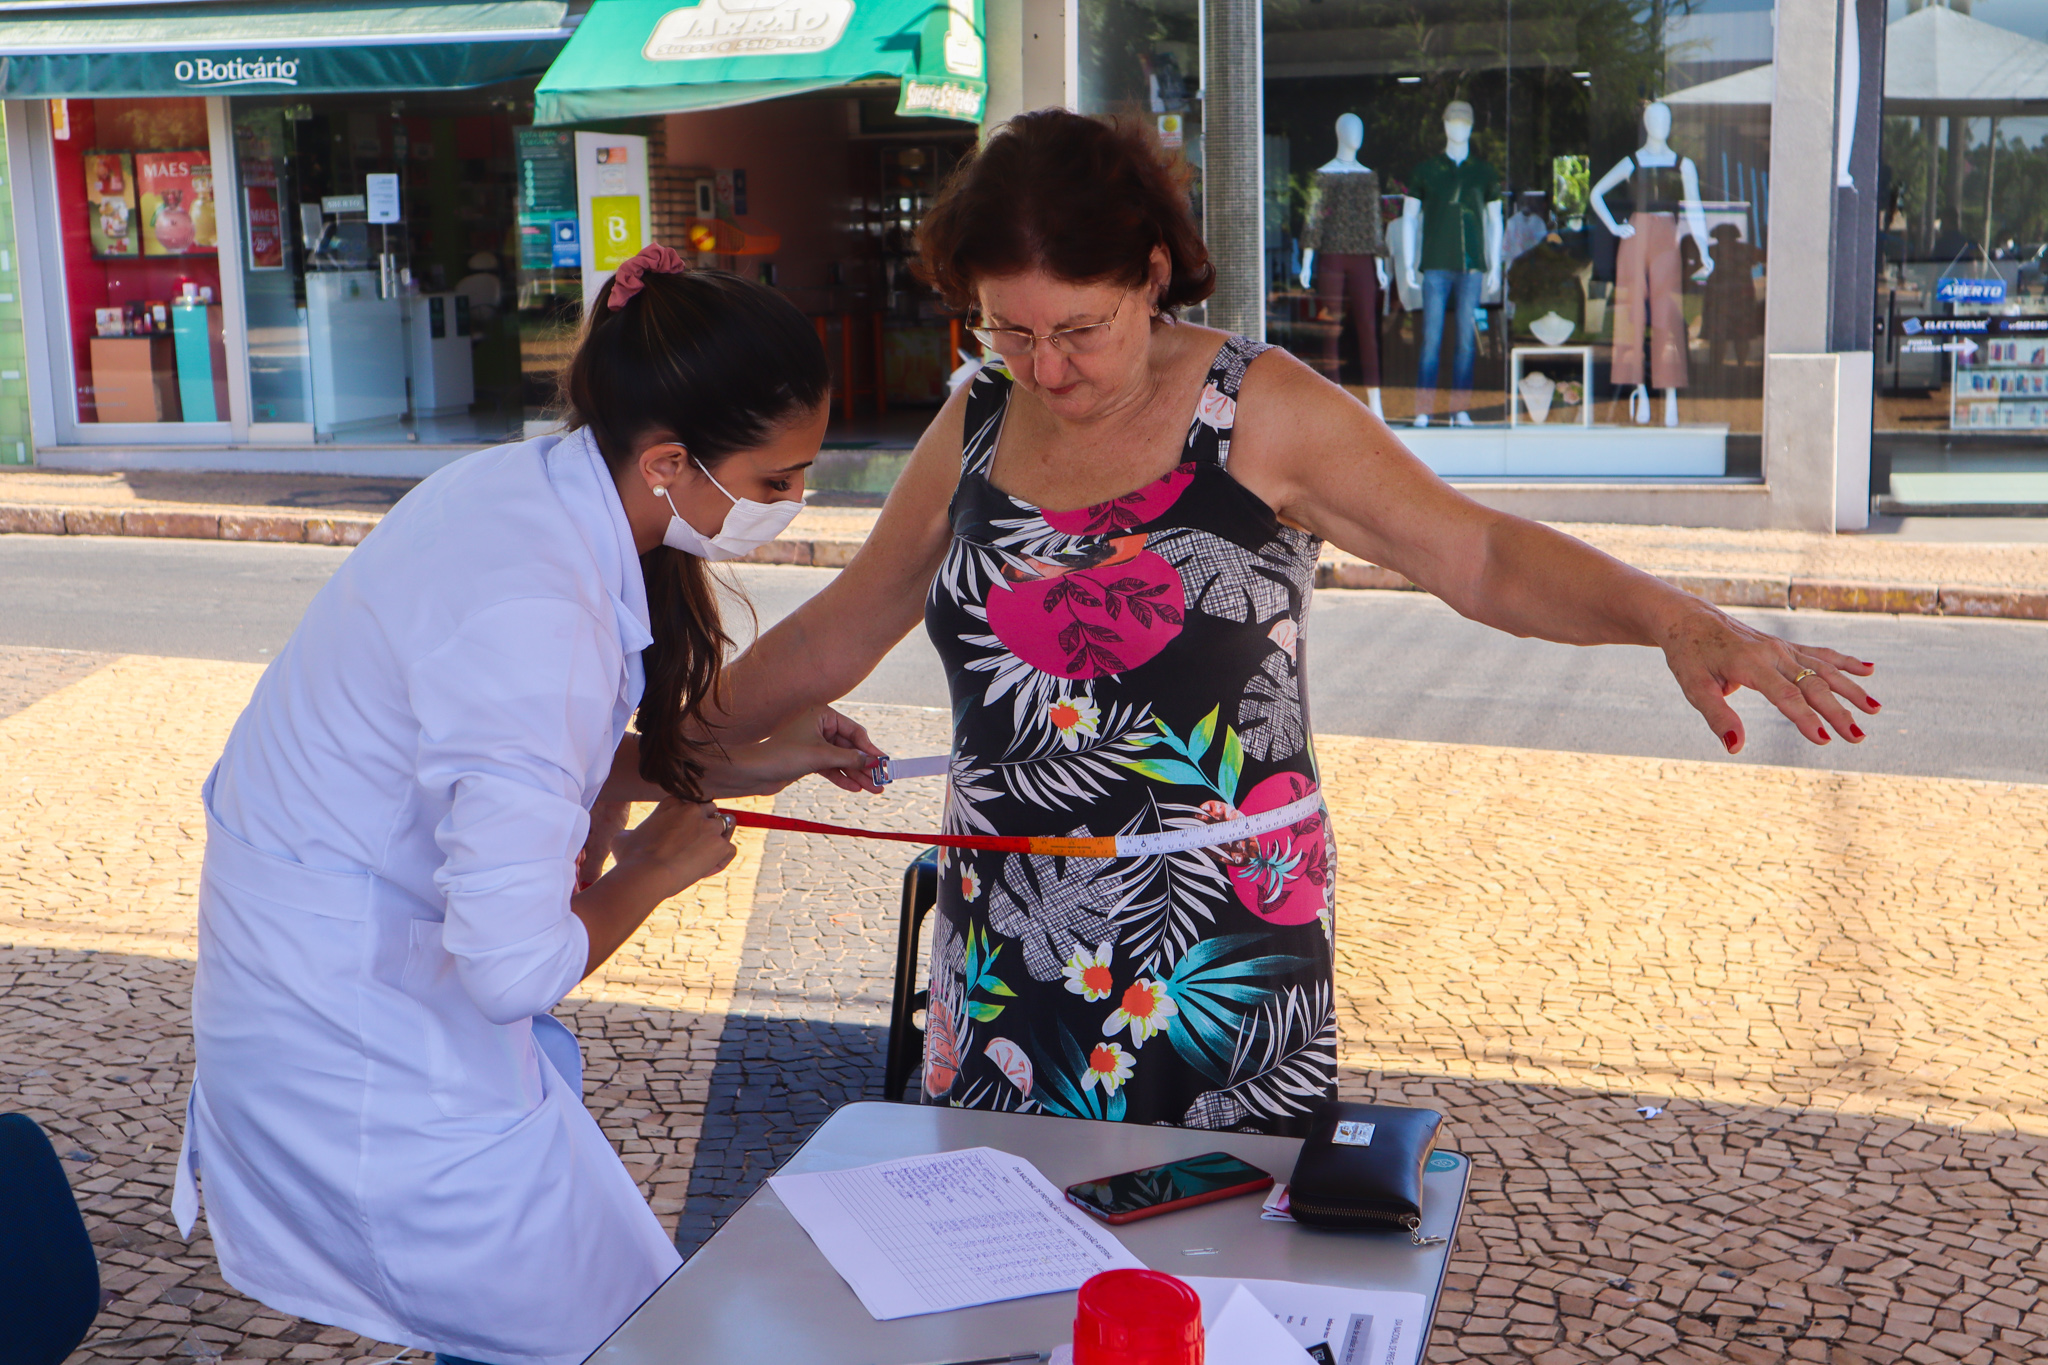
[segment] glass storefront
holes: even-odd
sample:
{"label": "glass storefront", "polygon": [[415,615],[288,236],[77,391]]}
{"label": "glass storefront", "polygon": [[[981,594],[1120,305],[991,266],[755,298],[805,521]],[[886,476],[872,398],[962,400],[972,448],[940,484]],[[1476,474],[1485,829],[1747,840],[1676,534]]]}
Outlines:
{"label": "glass storefront", "polygon": [[[1768,0],[1423,0],[1393,7],[1376,0],[1264,0],[1263,73],[1266,334],[1408,431],[1411,445],[1440,472],[1463,475],[1756,477],[1760,469],[1773,14]],[[1186,158],[1200,196],[1199,8],[1193,0],[1096,0],[1081,12],[1079,108],[1139,120]],[[1761,102],[1746,88],[1765,78]]]}
{"label": "glass storefront", "polygon": [[1202,133],[1200,21],[1198,0],[1096,0],[1082,7],[1079,38],[1077,107],[1081,112],[1118,115],[1146,126],[1162,149],[1177,158],[1188,175],[1198,221],[1201,208],[1200,177]]}
{"label": "glass storefront", "polygon": [[317,440],[378,444],[406,441],[489,444],[521,431],[520,350],[510,285],[515,252],[514,97],[464,94],[235,100],[233,123],[244,223],[243,278],[248,318],[251,423],[310,424]]}
{"label": "glass storefront", "polygon": [[[62,338],[77,442],[183,438],[216,444],[231,437],[231,368],[246,353],[248,438],[287,444],[490,444],[522,430],[520,343],[512,289],[517,250],[513,124],[531,113],[531,80],[509,90],[243,98],[69,98],[47,102],[61,316],[49,330]],[[215,166],[209,104],[224,109],[233,165]],[[240,322],[223,290],[223,270],[240,285]]]}
{"label": "glass storefront", "polygon": [[2048,0],[1960,0],[1951,6],[1892,0],[1887,15],[1888,66],[1882,107],[1873,484],[1906,506],[2048,504],[2048,180]]}
{"label": "glass storefront", "polygon": [[61,304],[67,318],[76,420],[83,428],[117,424],[225,423],[228,418],[217,208],[206,102],[202,99],[106,99],[52,101],[52,145],[62,266]]}
{"label": "glass storefront", "polygon": [[1716,476],[1757,472],[1768,229],[1769,106],[1728,97],[1729,85],[1772,59],[1772,11],[1757,0],[1703,0],[1685,6],[1617,0],[1427,0],[1395,8],[1367,0],[1265,0],[1268,335],[1402,426],[1510,428],[1506,442],[1416,450],[1442,471],[1463,473]]}

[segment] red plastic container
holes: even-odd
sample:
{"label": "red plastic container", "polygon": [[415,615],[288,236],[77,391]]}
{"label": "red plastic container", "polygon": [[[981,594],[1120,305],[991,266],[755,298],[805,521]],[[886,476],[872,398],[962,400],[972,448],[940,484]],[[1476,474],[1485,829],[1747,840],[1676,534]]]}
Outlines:
{"label": "red plastic container", "polygon": [[1073,1333],[1073,1365],[1203,1365],[1205,1352],[1200,1299],[1190,1286],[1172,1276],[1149,1270],[1120,1269],[1097,1274],[1085,1282],[1079,1290]]}

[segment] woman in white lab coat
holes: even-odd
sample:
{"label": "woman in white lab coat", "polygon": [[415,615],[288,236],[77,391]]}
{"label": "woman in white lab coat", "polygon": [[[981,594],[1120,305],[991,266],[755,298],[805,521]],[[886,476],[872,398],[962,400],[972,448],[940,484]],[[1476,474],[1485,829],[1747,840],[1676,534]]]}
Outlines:
{"label": "woman in white lab coat", "polygon": [[[602,290],[567,382],[570,433],[482,451],[436,473],[400,502],[324,587],[254,693],[206,787],[207,831],[193,1015],[197,1061],[173,1207],[188,1236],[202,1195],[224,1278],[272,1308],[370,1336],[495,1365],[568,1365],[582,1359],[680,1263],[676,1251],[583,1103],[576,1041],[548,1013],[664,900],[731,859],[730,828],[706,800],[777,789],[807,772],[866,787],[867,736],[834,712],[812,712],[766,741],[700,747],[697,708],[713,694],[726,645],[702,558],[726,558],[774,536],[795,512],[827,419],[828,369],[811,325],[774,292],[731,275],[683,272],[675,253],[652,247]],[[637,829],[617,833],[618,801],[667,798]]]}

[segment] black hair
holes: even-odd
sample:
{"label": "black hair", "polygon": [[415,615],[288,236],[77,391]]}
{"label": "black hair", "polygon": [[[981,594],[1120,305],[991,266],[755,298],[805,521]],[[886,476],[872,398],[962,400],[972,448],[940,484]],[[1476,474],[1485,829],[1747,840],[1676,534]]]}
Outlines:
{"label": "black hair", "polygon": [[[652,435],[672,439],[705,468],[770,440],[783,425],[814,413],[829,395],[827,358],[811,323],[785,297],[765,286],[723,271],[694,270],[678,273],[645,273],[638,293],[614,308],[610,279],[601,287],[561,386],[568,428],[588,428],[615,479]],[[715,700],[730,639],[723,628],[708,568],[701,558],[659,545],[641,556],[654,640],[644,655],[646,685],[638,714],[640,776],[679,797],[700,800],[703,768],[688,737],[707,700]]]}

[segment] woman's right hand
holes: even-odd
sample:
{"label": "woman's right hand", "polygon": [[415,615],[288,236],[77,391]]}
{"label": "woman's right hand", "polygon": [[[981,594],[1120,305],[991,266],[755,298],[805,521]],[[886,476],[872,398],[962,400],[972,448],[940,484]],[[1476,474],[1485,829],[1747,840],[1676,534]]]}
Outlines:
{"label": "woman's right hand", "polygon": [[641,882],[659,893],[656,900],[665,899],[725,868],[736,855],[736,848],[724,830],[724,818],[714,805],[667,798],[658,803],[652,813],[638,825],[618,835],[611,846],[616,865],[607,877],[620,876]]}

